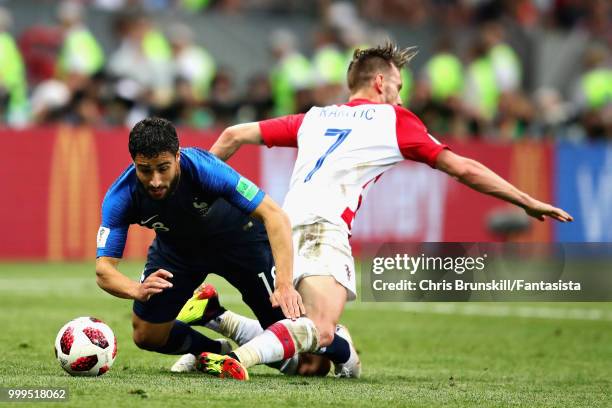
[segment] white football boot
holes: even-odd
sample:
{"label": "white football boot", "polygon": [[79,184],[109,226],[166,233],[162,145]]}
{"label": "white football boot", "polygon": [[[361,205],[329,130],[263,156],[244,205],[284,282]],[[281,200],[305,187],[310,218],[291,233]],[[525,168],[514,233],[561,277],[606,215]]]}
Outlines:
{"label": "white football boot", "polygon": [[[191,372],[196,372],[196,356],[192,354],[188,353],[180,357],[173,365],[169,371],[176,373]],[[228,340],[224,339],[217,339],[217,341],[221,342],[221,350],[220,354],[225,355],[232,351],[232,345]]]}
{"label": "white football boot", "polygon": [[345,326],[338,324],[336,327],[336,335],[337,335],[343,338],[349,343],[350,349],[350,356],[347,362],[340,364],[334,364],[334,370],[336,378],[359,378],[361,374],[361,363],[358,355],[354,347],[352,339],[348,330]]}

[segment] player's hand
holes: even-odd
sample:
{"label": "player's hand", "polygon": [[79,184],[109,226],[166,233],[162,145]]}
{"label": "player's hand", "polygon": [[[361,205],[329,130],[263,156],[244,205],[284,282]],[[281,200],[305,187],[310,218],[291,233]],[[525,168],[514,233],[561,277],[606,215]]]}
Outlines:
{"label": "player's hand", "polygon": [[525,209],[526,213],[530,216],[535,218],[541,221],[545,221],[545,217],[549,217],[557,220],[561,222],[569,222],[573,221],[573,217],[569,214],[563,210],[555,207],[551,205],[534,199],[530,206]]}
{"label": "player's hand", "polygon": [[163,269],[160,269],[151,274],[141,283],[139,285],[137,289],[136,299],[142,302],[146,302],[152,295],[160,293],[164,290],[173,286],[169,280],[174,276],[169,272]]}
{"label": "player's hand", "polygon": [[284,285],[277,287],[270,297],[271,302],[273,307],[280,307],[285,317],[295,320],[305,313],[305,308],[302,302],[301,296],[293,286],[294,285]]}

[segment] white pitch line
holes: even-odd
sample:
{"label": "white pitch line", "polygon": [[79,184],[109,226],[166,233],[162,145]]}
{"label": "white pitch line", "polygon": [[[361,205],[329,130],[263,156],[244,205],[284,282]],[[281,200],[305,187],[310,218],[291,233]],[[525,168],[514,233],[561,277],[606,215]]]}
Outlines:
{"label": "white pitch line", "polygon": [[[612,309],[580,308],[570,308],[559,305],[559,307],[523,305],[515,303],[454,303],[450,302],[446,303],[406,302],[365,302],[355,301],[347,304],[346,309],[359,311],[360,310],[398,311],[402,312],[426,314],[454,315],[492,317],[514,317],[544,319],[601,321],[612,321]],[[225,295],[221,292],[221,303],[225,305],[230,304],[238,304],[242,302],[240,296],[232,294]]]}
{"label": "white pitch line", "polygon": [[[578,308],[559,305],[559,307],[524,305],[513,303],[459,303],[397,302],[365,302],[358,301],[347,304],[347,310],[365,310],[398,311],[410,313],[472,316],[495,317],[514,317],[544,319],[600,321],[612,321],[612,304],[609,309],[601,308]],[[75,293],[75,296],[84,296],[82,291],[86,289],[87,296],[108,296],[93,283],[93,277],[80,277],[76,278],[51,280],[43,282],[39,279],[28,278],[12,279],[6,279],[0,278],[0,293],[5,292],[30,296],[43,296]],[[221,303],[231,305],[242,304],[241,298],[232,288],[232,293],[228,293],[221,287]]]}
{"label": "white pitch line", "polygon": [[403,303],[393,302],[381,303],[371,302],[355,302],[347,306],[347,309],[368,310],[389,310],[415,313],[453,315],[496,317],[514,317],[570,320],[612,321],[612,310],[589,308],[576,308],[541,306],[523,306],[516,304],[470,303],[429,303],[407,302]]}

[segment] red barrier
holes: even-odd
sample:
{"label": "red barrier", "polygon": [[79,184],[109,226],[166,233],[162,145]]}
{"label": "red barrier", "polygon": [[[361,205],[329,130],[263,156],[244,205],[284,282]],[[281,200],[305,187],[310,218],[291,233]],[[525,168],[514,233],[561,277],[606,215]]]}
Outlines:
{"label": "red barrier", "polygon": [[[130,162],[127,146],[127,129],[94,130],[83,128],[57,127],[51,128],[0,132],[0,145],[5,153],[3,185],[3,209],[0,213],[0,222],[5,231],[0,236],[0,259],[30,259],[71,260],[92,259],[95,255],[95,238],[100,218],[100,204],[108,187]],[[405,162],[386,173],[372,190],[356,217],[353,241],[356,245],[364,241],[489,241],[499,239],[488,232],[485,223],[490,211],[506,205],[500,201],[480,195],[459,184],[441,173],[420,164]],[[495,145],[479,143],[452,146],[455,151],[481,161],[525,191],[543,200],[551,199],[552,154],[550,146],[537,144]],[[242,149],[229,162],[237,170],[260,185],[277,200],[282,201],[291,173],[295,151],[291,149],[269,149],[250,146]],[[142,258],[153,236],[152,231],[133,226],[130,231],[125,257]],[[217,134],[192,131],[180,131],[182,146],[210,147]],[[518,239],[543,242],[551,240],[550,222],[538,226]]]}
{"label": "red barrier", "polygon": [[3,231],[0,235],[0,257],[16,259],[31,258],[45,258],[47,251],[47,236],[49,181],[49,170],[51,166],[51,154],[56,132],[52,129],[36,129],[27,132],[3,131],[0,137],[3,155],[2,187],[2,211],[0,211],[0,223],[3,227]]}

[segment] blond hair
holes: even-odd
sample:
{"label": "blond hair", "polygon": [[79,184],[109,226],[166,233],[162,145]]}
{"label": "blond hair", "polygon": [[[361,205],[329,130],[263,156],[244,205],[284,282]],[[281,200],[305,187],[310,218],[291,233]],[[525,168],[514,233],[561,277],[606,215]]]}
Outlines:
{"label": "blond hair", "polygon": [[352,93],[369,82],[377,72],[388,70],[393,64],[399,70],[414,57],[418,53],[416,47],[409,47],[401,49],[394,43],[388,41],[383,45],[365,49],[357,49],[355,50],[347,72],[347,81],[349,89]]}

